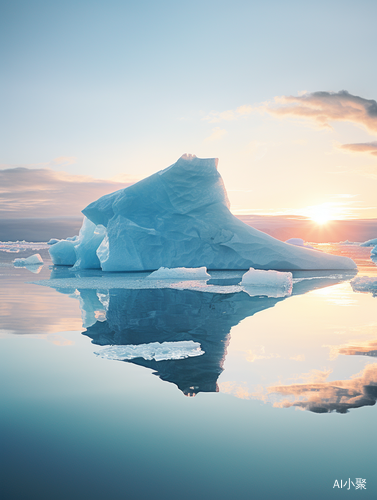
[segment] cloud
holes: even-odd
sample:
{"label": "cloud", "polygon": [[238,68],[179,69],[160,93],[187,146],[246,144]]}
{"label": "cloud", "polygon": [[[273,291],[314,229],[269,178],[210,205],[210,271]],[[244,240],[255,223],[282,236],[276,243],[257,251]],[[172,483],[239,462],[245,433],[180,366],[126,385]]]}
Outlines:
{"label": "cloud", "polygon": [[8,164],[0,164],[0,169],[5,169],[18,167],[33,168],[48,168],[65,167],[76,163],[77,159],[76,157],[70,157],[62,156],[54,159],[48,162],[39,163],[31,164],[16,165]]}
{"label": "cloud", "polygon": [[204,140],[206,142],[219,140],[227,134],[227,131],[224,129],[219,128],[221,127],[216,127],[212,130],[212,134]]}
{"label": "cloud", "polygon": [[372,141],[374,142],[364,143],[344,144],[340,146],[341,149],[352,152],[359,153],[366,153],[370,154],[374,156],[377,156],[377,141]]}
{"label": "cloud", "polygon": [[75,175],[55,171],[49,168],[35,168],[17,167],[0,170],[0,213],[2,218],[58,217],[63,216],[80,216],[83,208],[99,197],[122,188],[126,187],[138,179],[128,179],[128,182],[118,182],[111,180],[100,180],[87,176]]}
{"label": "cloud", "polygon": [[265,105],[265,110],[270,113],[277,116],[291,116],[313,120],[321,127],[330,127],[329,122],[334,121],[350,121],[363,126],[368,130],[372,132],[377,132],[377,102],[372,99],[367,99],[357,96],[351,94],[345,90],[337,92],[320,91],[297,96],[287,96],[275,97],[275,104],[282,105],[277,107],[269,105]]}
{"label": "cloud", "polygon": [[212,111],[202,119],[211,123],[217,123],[223,121],[233,121],[242,117],[250,114],[254,111],[260,109],[249,105],[243,105],[233,110],[227,110],[222,112]]}
{"label": "cloud", "polygon": [[268,388],[268,393],[276,393],[293,398],[293,400],[286,399],[281,402],[275,404],[275,406],[284,407],[295,407],[311,411],[317,413],[327,413],[333,411],[340,413],[347,413],[349,409],[375,405],[377,398],[377,363],[366,365],[364,370],[349,380],[338,380],[330,382],[320,381],[311,381],[301,384],[284,385],[272,386]]}

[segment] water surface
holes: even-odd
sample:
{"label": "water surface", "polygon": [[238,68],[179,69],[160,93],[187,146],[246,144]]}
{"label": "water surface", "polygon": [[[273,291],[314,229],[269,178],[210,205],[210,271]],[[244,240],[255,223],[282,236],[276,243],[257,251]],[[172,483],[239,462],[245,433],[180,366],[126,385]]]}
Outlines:
{"label": "water surface", "polygon": [[[146,285],[146,273],[117,273],[110,276],[98,271],[72,272],[67,268],[52,268],[46,249],[29,248],[15,253],[1,251],[1,369],[2,487],[9,499],[73,499],[87,497],[95,499],[198,498],[273,499],[334,498],[342,494],[376,499],[375,462],[376,458],[377,340],[376,297],[371,293],[354,292],[350,282],[355,275],[340,272],[296,273],[291,297],[250,295],[238,287],[243,272],[211,272],[211,281]],[[359,263],[359,275],[377,276],[377,268],[369,255],[371,250],[353,245],[322,245],[322,250],[350,256]],[[39,251],[46,262],[39,270],[13,267],[10,260]],[[123,353],[136,348],[146,357],[129,357],[123,361],[108,358],[109,345]],[[179,345],[192,342],[201,346],[201,354],[179,359]],[[167,342],[170,346],[160,360],[153,359],[153,344]],[[365,479],[366,490],[353,486],[358,478]],[[335,481],[347,484],[342,488],[333,488]]]}

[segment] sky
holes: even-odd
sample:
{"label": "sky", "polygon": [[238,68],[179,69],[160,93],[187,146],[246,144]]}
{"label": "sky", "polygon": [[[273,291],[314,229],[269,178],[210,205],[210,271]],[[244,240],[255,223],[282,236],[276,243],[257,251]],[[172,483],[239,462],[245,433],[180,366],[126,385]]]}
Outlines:
{"label": "sky", "polygon": [[225,182],[233,214],[301,215],[317,219],[377,218],[377,67],[375,63],[377,3],[373,0],[349,1],[225,1],[218,0],[168,1],[67,0],[63,2],[10,0],[0,0],[0,108],[0,215],[5,218],[77,215],[90,202],[102,195],[128,185],[172,164],[184,153],[219,158],[219,170]]}

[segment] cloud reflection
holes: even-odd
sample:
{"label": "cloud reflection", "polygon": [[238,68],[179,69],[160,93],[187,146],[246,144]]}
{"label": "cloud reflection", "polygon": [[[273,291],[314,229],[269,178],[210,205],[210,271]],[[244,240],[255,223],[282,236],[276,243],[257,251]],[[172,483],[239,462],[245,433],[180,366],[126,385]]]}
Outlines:
{"label": "cloud reflection", "polygon": [[[363,371],[350,380],[338,380],[330,382],[311,382],[299,384],[270,386],[267,392],[289,397],[292,399],[284,399],[283,401],[274,403],[274,406],[287,408],[291,407],[295,407],[311,411],[317,413],[328,413],[334,411],[338,413],[347,413],[350,409],[375,405],[377,398],[377,363],[367,365]],[[330,372],[323,372],[323,378],[327,378]]]}

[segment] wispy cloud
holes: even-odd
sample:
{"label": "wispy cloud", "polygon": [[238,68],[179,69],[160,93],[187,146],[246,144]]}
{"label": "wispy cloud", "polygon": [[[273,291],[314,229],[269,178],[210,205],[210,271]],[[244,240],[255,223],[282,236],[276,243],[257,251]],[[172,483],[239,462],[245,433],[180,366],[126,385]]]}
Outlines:
{"label": "wispy cloud", "polygon": [[0,164],[0,169],[5,169],[21,167],[28,168],[59,168],[68,166],[76,163],[77,159],[76,157],[61,156],[47,162],[30,164]]}
{"label": "wispy cloud", "polygon": [[[245,104],[234,109],[223,111],[212,111],[202,118],[211,123],[215,123],[238,120],[256,112],[261,113],[267,113],[274,116],[283,118],[288,117],[307,120],[320,128],[331,128],[331,122],[338,121],[345,121],[362,126],[373,134],[377,134],[377,101],[350,94],[347,90],[336,92],[323,91],[311,92],[300,92],[298,96],[276,96],[273,100],[254,105]],[[358,153],[366,153],[377,156],[377,141],[365,143],[346,144],[338,146],[344,151]]]}
{"label": "wispy cloud", "polygon": [[377,141],[373,141],[373,142],[364,143],[344,144],[339,147],[343,150],[346,150],[347,152],[360,153],[366,153],[370,154],[374,156],[377,156]]}
{"label": "wispy cloud", "polygon": [[221,127],[215,127],[212,131],[211,135],[204,139],[205,142],[210,142],[219,140],[225,136],[226,134],[227,136],[227,131],[224,129],[219,128]]}
{"label": "wispy cloud", "polygon": [[128,178],[128,182],[119,182],[111,180],[100,180],[87,176],[75,175],[55,171],[49,168],[35,168],[17,167],[0,170],[0,214],[4,218],[47,217],[72,216],[79,216],[82,209],[88,204],[99,197],[127,186],[134,183],[137,179]]}
{"label": "wispy cloud", "polygon": [[217,123],[223,121],[233,121],[240,118],[250,114],[254,111],[256,111],[260,108],[249,105],[243,105],[233,110],[228,110],[219,112],[217,111],[212,111],[202,118],[203,120],[212,123]]}

